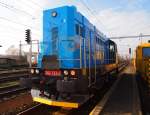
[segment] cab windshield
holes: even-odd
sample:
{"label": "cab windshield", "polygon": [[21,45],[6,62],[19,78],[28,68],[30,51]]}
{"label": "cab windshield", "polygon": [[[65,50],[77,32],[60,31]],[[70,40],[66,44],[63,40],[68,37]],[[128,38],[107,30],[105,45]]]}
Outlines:
{"label": "cab windshield", "polygon": [[150,57],[150,48],[146,47],[148,48],[143,48],[143,57]]}

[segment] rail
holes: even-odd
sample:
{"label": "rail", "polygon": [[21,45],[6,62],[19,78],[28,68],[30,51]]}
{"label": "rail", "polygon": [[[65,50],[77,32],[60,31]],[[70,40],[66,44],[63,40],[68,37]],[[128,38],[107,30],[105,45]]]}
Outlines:
{"label": "rail", "polygon": [[1,93],[0,94],[0,98],[8,97],[12,97],[10,96],[16,94],[26,91],[30,90],[29,89],[25,87],[17,87],[19,88],[11,89],[10,89]]}
{"label": "rail", "polygon": [[21,69],[17,70],[19,69],[10,70],[6,70],[0,71],[0,76],[4,74],[10,74],[22,72],[26,72],[30,70],[28,68],[26,69]]}
{"label": "rail", "polygon": [[9,72],[8,70],[8,72],[6,71],[1,73],[0,76],[0,97],[3,98],[6,96],[8,97],[12,95],[16,94],[20,92],[26,91],[28,89],[25,87],[20,87],[19,78],[28,76],[29,74],[26,72],[29,70],[24,69],[26,70],[22,69],[24,70],[14,70]]}
{"label": "rail", "polygon": [[27,114],[41,106],[43,104],[38,104],[36,105],[31,107],[17,114],[18,115],[27,115]]}
{"label": "rail", "polygon": [[0,77],[0,83],[10,81],[19,80],[19,78],[28,76],[30,74],[26,73],[25,74],[21,74],[11,75],[4,77]]}

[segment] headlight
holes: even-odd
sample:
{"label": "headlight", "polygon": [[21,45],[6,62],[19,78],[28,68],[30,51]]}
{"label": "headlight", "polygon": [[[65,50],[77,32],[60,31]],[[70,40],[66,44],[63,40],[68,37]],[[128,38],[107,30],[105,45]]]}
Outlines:
{"label": "headlight", "polygon": [[51,13],[52,17],[56,17],[57,16],[57,12],[55,11],[54,11]]}
{"label": "headlight", "polygon": [[31,74],[34,74],[34,69],[31,69],[30,73],[31,71]]}
{"label": "headlight", "polygon": [[73,70],[71,70],[70,74],[73,75],[75,75],[75,71]]}
{"label": "headlight", "polygon": [[35,71],[36,74],[39,74],[39,70],[37,68]]}
{"label": "headlight", "polygon": [[64,70],[64,75],[68,75],[68,71],[66,70]]}

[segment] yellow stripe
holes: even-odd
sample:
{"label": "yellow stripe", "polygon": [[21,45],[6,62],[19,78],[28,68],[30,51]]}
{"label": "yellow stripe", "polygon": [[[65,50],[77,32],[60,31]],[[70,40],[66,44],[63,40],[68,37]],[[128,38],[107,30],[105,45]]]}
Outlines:
{"label": "yellow stripe", "polygon": [[68,107],[71,108],[78,108],[79,107],[79,103],[63,102],[58,101],[54,101],[42,98],[36,97],[34,97],[33,100],[34,101],[38,102],[49,105],[54,106]]}

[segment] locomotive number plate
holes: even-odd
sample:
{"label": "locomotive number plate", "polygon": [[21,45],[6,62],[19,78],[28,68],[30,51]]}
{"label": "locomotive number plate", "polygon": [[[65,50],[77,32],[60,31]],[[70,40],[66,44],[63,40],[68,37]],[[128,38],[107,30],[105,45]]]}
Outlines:
{"label": "locomotive number plate", "polygon": [[57,70],[53,71],[50,71],[46,70],[45,73],[46,76],[60,76],[61,75],[61,71]]}

